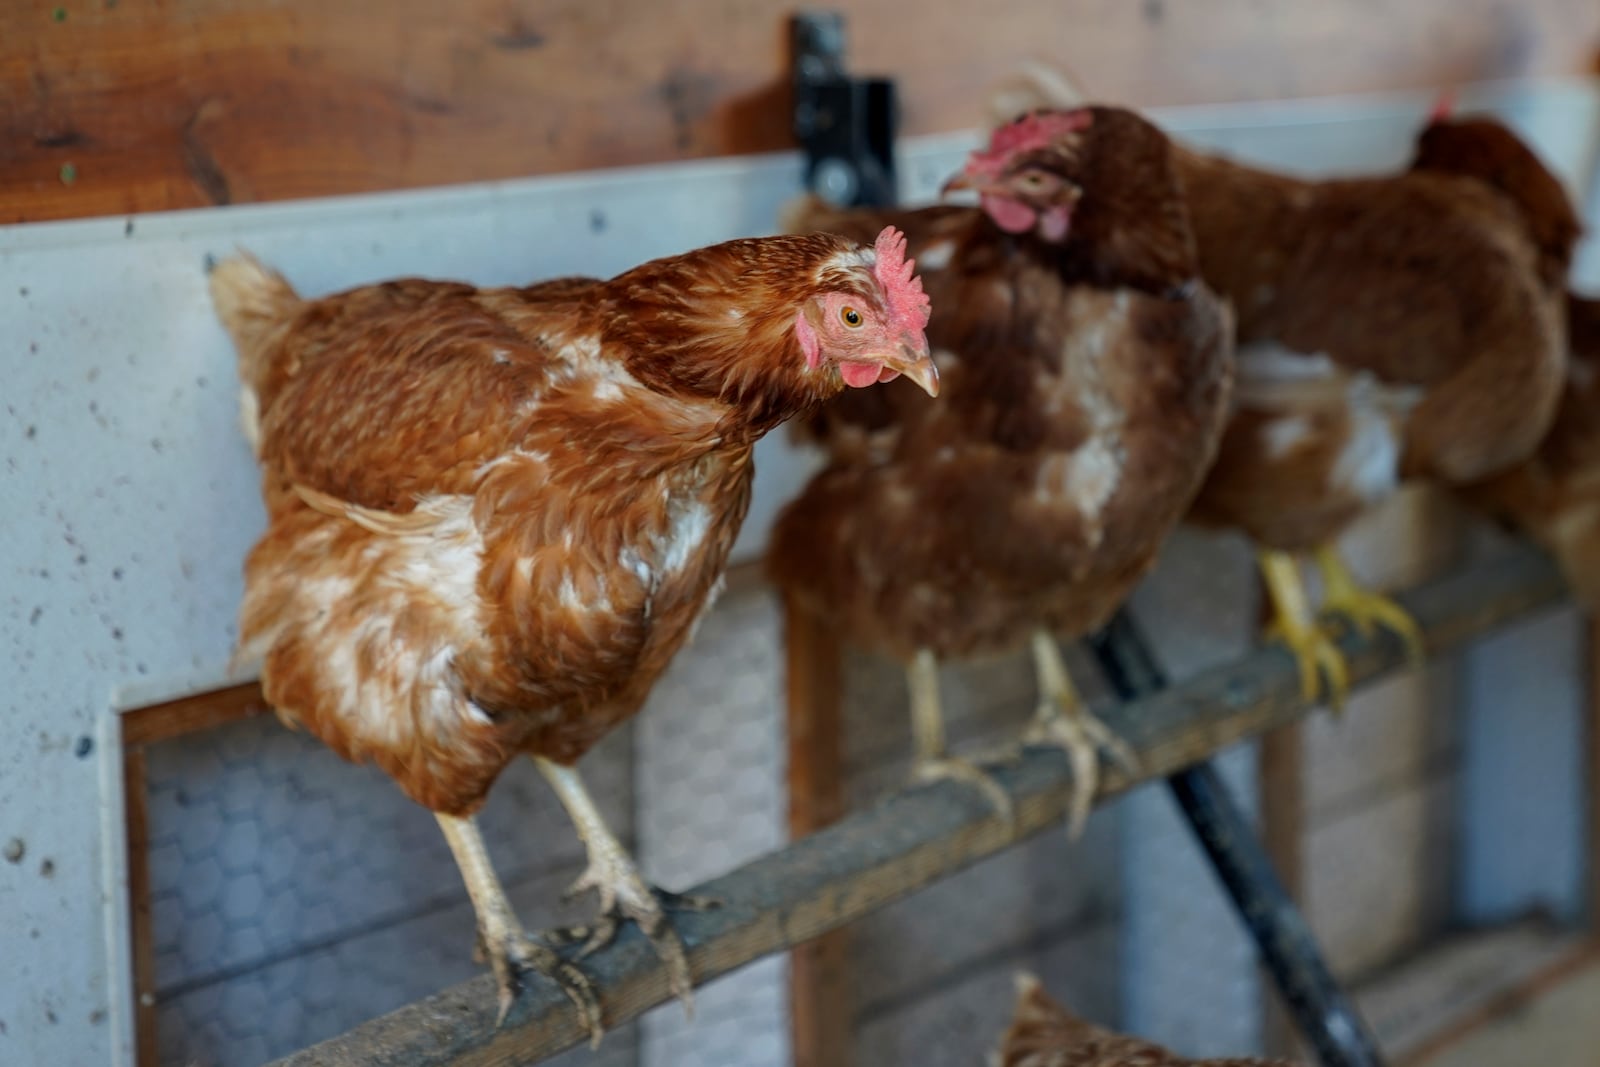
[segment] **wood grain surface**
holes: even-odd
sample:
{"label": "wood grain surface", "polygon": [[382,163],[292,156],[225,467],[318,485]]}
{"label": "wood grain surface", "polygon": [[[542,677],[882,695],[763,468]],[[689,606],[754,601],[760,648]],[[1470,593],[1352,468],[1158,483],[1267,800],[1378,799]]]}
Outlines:
{"label": "wood grain surface", "polygon": [[[758,0],[498,0],[355,2],[351,0],[13,0],[0,6],[0,223],[124,213],[424,186],[783,148],[789,145],[787,18],[795,6]],[[1422,0],[1383,4],[1365,0],[1205,0],[1008,0],[1003,4],[940,0],[845,0],[852,71],[898,78],[907,134],[964,128],[981,121],[986,94],[1031,59],[1063,67],[1098,97],[1146,105],[1440,86],[1467,80],[1588,70],[1600,39],[1600,5],[1591,0]]]}

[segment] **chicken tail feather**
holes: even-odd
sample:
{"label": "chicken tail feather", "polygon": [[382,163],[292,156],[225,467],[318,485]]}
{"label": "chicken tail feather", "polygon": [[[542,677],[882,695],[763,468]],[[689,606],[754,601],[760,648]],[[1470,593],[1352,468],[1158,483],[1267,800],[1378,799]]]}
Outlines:
{"label": "chicken tail feather", "polygon": [[283,276],[267,267],[251,255],[242,252],[216,264],[210,271],[209,286],[216,313],[237,347],[241,382],[247,386],[258,389],[267,372],[266,357],[272,348],[271,341],[276,330],[300,304],[301,300]]}
{"label": "chicken tail feather", "polygon": [[270,357],[278,331],[302,301],[282,275],[268,268],[248,253],[241,252],[219,263],[208,259],[209,285],[215,312],[236,345],[241,386],[240,403],[241,428],[253,451],[260,456],[260,393],[270,371]]}

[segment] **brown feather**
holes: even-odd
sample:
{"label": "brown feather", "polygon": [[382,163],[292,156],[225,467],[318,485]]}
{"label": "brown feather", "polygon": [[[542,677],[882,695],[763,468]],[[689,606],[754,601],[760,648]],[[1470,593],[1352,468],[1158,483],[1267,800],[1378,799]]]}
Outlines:
{"label": "brown feather", "polygon": [[1245,1058],[1233,1058],[1196,1060],[1180,1057],[1148,1041],[1103,1029],[1073,1016],[1046,994],[1036,978],[1026,974],[1017,976],[1018,995],[1014,1016],[991,1060],[993,1067],[1291,1067],[1286,1061]]}
{"label": "brown feather", "polygon": [[1588,606],[1600,606],[1600,300],[1571,296],[1567,298],[1570,363],[1557,417],[1537,451],[1525,461],[1483,481],[1464,487],[1463,496],[1471,505],[1529,535],[1557,555],[1568,578]]}

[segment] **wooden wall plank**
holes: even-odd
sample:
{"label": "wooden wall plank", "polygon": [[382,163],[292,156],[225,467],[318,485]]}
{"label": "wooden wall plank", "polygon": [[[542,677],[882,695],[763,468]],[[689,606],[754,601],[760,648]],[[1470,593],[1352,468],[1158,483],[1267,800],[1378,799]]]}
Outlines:
{"label": "wooden wall plank", "polygon": [[124,747],[128,749],[185,735],[265,713],[271,710],[257,682],[248,682],[123,712],[121,727]]}
{"label": "wooden wall plank", "polygon": [[[670,7],[615,0],[394,0],[384,5],[349,0],[16,0],[0,9],[0,222],[87,216],[399,188],[781,148],[788,145],[786,18],[794,6],[769,0],[688,0]],[[1439,86],[1464,80],[1589,70],[1600,31],[1600,7],[1591,0],[1423,0],[1375,7],[1367,0],[1215,0],[1199,5],[1156,0],[1018,0],[1002,5],[950,0],[837,0],[849,20],[852,68],[899,79],[907,134],[961,128],[981,121],[983,96],[1030,57],[1066,67],[1097,95],[1143,105]]]}
{"label": "wooden wall plank", "polygon": [[[834,633],[790,599],[785,597],[785,628],[789,811],[790,839],[799,840],[836,822],[845,813],[846,801],[842,729],[842,651]],[[850,931],[839,928],[791,951],[790,983],[791,1054],[795,1067],[849,1067],[853,1057],[852,1000],[848,986]]]}
{"label": "wooden wall plank", "polygon": [[127,885],[131,931],[134,1001],[135,1062],[138,1067],[158,1067],[154,936],[150,894],[148,803],[145,749],[141,744],[123,749],[124,804],[128,862]]}

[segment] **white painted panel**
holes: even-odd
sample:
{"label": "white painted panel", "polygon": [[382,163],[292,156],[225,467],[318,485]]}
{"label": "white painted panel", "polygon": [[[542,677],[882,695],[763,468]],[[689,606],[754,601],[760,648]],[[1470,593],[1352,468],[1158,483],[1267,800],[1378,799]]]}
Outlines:
{"label": "white painted panel", "polygon": [[[101,733],[117,692],[167,697],[215,682],[231,647],[241,557],[261,523],[254,473],[235,427],[231,352],[209,311],[201,265],[204,255],[247,245],[312,294],[408,272],[494,284],[576,272],[608,274],[650,257],[770,228],[778,204],[796,190],[795,158],[775,156],[387,195],[0,229],[0,582],[0,640],[7,684],[0,700],[0,842],[22,842],[20,860],[0,863],[0,959],[0,1061],[99,1064],[128,1051],[125,970],[102,916],[120,916],[120,849],[102,830],[120,825],[115,761]],[[1258,158],[1311,169],[1361,169],[1397,159],[1420,101],[1383,99],[1177,110],[1164,114],[1174,130]],[[1592,86],[1486,89],[1568,174],[1591,152],[1596,102]],[[762,448],[756,509],[739,551],[754,552],[773,508],[804,473],[806,462],[775,439]],[[926,195],[974,139],[970,134],[907,144],[908,196]]]}

